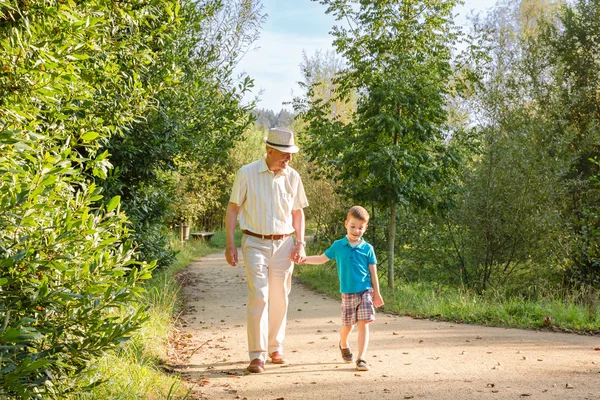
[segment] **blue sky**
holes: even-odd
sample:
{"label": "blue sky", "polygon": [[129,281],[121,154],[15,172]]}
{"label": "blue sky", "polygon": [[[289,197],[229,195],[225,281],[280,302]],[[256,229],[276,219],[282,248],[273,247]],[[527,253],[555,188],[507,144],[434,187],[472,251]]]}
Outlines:
{"label": "blue sky", "polygon": [[[254,78],[255,86],[252,95],[246,96],[248,100],[259,96],[258,108],[272,109],[276,112],[285,107],[291,110],[290,106],[283,106],[282,102],[291,100],[293,96],[300,95],[301,91],[297,84],[302,78],[299,66],[302,60],[302,51],[306,52],[308,56],[314,55],[317,50],[325,51],[331,48],[332,37],[328,33],[335,22],[332,16],[325,14],[325,7],[318,3],[310,0],[263,0],[263,11],[268,15],[259,39],[255,44],[256,49],[249,51],[237,66],[236,73],[245,73]],[[465,4],[455,9],[458,16],[456,22],[461,25],[467,25],[466,16],[472,12],[484,14],[487,10],[495,5],[496,0],[466,0]]]}

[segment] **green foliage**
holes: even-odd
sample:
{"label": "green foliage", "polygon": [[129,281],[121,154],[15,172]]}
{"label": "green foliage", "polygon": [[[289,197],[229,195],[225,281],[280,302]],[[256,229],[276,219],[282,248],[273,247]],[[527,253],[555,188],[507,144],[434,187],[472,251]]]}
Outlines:
{"label": "green foliage", "polygon": [[[145,318],[142,307],[135,304],[141,290],[137,281],[149,278],[151,265],[138,264],[135,260],[126,218],[120,210],[118,197],[111,199],[106,207],[92,208],[90,204],[101,199],[100,190],[93,184],[87,184],[69,158],[70,150],[67,146],[43,148],[47,141],[40,136],[30,139],[20,138],[16,132],[9,136],[5,130],[0,140],[0,195],[0,315],[2,322],[0,333],[0,393],[28,398],[36,394],[57,394],[69,389],[69,376],[85,367],[87,361],[127,339]],[[117,318],[113,311],[123,307],[127,312]]]}
{"label": "green foliage", "polygon": [[[91,176],[105,179],[111,166],[107,152],[98,152],[99,144],[143,114],[149,107],[152,90],[144,85],[141,77],[153,64],[161,44],[176,23],[174,3],[160,0],[149,2],[108,2],[99,0],[82,3],[38,1],[0,3],[0,291],[0,395],[24,398],[52,398],[75,389],[73,378],[91,358],[124,342],[146,317],[137,301],[141,292],[139,281],[150,277],[151,264],[138,263],[130,238],[129,222],[121,210],[119,196],[103,197],[97,185],[89,181]],[[123,309],[123,314],[115,315],[115,309]]]}
{"label": "green foliage", "polygon": [[182,285],[176,275],[195,259],[223,249],[203,241],[181,243],[174,237],[170,245],[177,252],[175,261],[167,267],[155,271],[152,278],[144,283],[144,290],[141,302],[146,305],[148,318],[134,334],[132,339],[113,351],[106,352],[102,357],[94,360],[78,378],[80,382],[95,380],[104,383],[84,392],[72,393],[67,398],[71,400],[138,399],[186,399],[189,393],[186,385],[178,376],[164,373],[164,364],[168,361],[166,357],[173,343],[176,317],[181,307],[180,289]]}
{"label": "green foliage", "polygon": [[[335,94],[323,90],[323,81],[318,74],[307,81],[310,86],[305,101],[296,101],[296,107],[307,124],[305,129],[306,147],[311,162],[315,160],[339,185],[339,190],[345,197],[364,205],[372,205],[388,214],[388,283],[393,288],[396,223],[399,214],[406,211],[409,206],[433,208],[439,199],[432,188],[440,182],[452,180],[460,161],[460,154],[447,139],[451,133],[446,123],[448,118],[446,101],[450,91],[450,79],[454,73],[451,63],[451,51],[459,35],[452,22],[452,10],[456,1],[396,1],[382,2],[334,1],[320,0],[328,7],[327,12],[348,24],[333,27],[334,45],[346,65],[335,73],[332,83]],[[356,98],[356,109],[349,113],[333,112],[342,104],[352,104]]]}
{"label": "green foliage", "polygon": [[110,181],[98,182],[112,195],[121,195],[123,207],[132,220],[142,259],[147,260],[157,259],[160,267],[167,266],[173,260],[168,248],[167,223],[178,224],[182,222],[212,225],[220,218],[212,213],[222,205],[222,185],[227,183],[223,166],[231,149],[251,121],[249,111],[253,104],[242,105],[242,96],[252,85],[252,80],[246,77],[238,82],[233,74],[233,67],[258,35],[258,29],[264,18],[258,1],[223,1],[212,0],[205,2],[182,1],[178,6],[176,15],[180,22],[172,34],[160,47],[160,57],[154,68],[148,69],[142,78],[145,85],[154,88],[154,108],[141,119],[123,129],[121,135],[111,137],[104,145],[111,155],[111,161],[117,168]]}

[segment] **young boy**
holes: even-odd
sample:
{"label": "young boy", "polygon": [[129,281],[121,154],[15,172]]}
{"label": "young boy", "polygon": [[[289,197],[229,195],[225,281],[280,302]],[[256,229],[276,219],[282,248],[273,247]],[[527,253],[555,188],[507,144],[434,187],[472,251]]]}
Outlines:
{"label": "young boy", "polygon": [[332,259],[336,260],[342,298],[342,324],[339,347],[344,361],[348,363],[353,362],[353,356],[348,341],[348,337],[355,325],[358,325],[358,351],[356,363],[357,370],[366,372],[370,368],[365,358],[369,340],[369,323],[375,320],[375,314],[374,307],[381,307],[384,303],[380,293],[376,264],[376,257],[372,246],[365,241],[362,237],[368,227],[369,215],[366,209],[360,206],[354,206],[349,211],[344,224],[347,230],[347,234],[345,238],[335,241],[323,255],[306,257],[305,264],[322,264]]}

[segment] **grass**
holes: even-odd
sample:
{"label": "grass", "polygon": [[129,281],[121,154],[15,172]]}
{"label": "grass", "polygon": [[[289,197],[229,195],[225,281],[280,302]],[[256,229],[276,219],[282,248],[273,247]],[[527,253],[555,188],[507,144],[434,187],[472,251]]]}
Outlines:
{"label": "grass", "polygon": [[[546,328],[567,331],[600,333],[600,303],[597,291],[582,293],[558,294],[550,289],[543,295],[536,299],[513,296],[505,296],[499,292],[492,292],[482,296],[462,288],[443,286],[433,283],[418,282],[397,284],[393,293],[387,286],[386,280],[380,278],[381,291],[385,302],[384,310],[387,312],[441,320],[446,320],[485,325],[534,329]],[[303,265],[296,268],[295,275],[302,283],[320,292],[339,299],[339,286],[335,264],[331,261],[323,265]]]}
{"label": "grass", "polygon": [[148,306],[148,319],[130,340],[117,351],[109,352],[93,362],[81,378],[82,384],[103,380],[103,383],[86,392],[71,395],[68,399],[79,400],[132,400],[136,399],[169,400],[182,400],[188,398],[188,391],[184,384],[177,376],[166,373],[162,368],[165,363],[169,339],[174,327],[174,319],[180,303],[179,296],[179,285],[174,277],[176,273],[188,266],[193,260],[219,250],[219,245],[202,241],[189,241],[184,245],[175,240],[173,244],[179,252],[175,263],[168,267],[155,272],[153,278],[145,284],[146,292],[142,302]]}

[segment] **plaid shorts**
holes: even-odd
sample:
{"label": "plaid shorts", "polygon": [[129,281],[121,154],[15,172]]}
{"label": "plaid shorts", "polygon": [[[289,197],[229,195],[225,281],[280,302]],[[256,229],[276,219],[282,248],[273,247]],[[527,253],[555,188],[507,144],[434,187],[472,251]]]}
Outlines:
{"label": "plaid shorts", "polygon": [[375,320],[375,312],[373,304],[373,288],[370,288],[364,291],[356,293],[342,293],[342,326],[353,326],[359,321],[364,321],[371,322]]}

